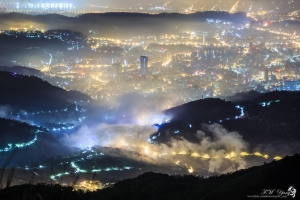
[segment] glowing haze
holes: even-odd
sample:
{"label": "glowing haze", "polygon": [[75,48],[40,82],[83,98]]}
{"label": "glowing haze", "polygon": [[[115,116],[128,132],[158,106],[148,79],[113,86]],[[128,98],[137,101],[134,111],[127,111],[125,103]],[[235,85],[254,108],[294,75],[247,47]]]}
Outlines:
{"label": "glowing haze", "polygon": [[[248,152],[248,145],[239,133],[226,130],[222,125],[218,124],[203,125],[203,131],[199,130],[194,133],[200,142],[192,142],[188,141],[183,138],[175,139],[170,136],[168,143],[157,143],[156,138],[160,137],[160,133],[156,134],[157,130],[153,124],[159,124],[172,120],[172,116],[165,116],[158,106],[164,104],[164,100],[155,100],[157,101],[146,100],[141,94],[131,93],[122,96],[117,99],[114,107],[111,112],[115,119],[113,125],[95,120],[89,125],[83,124],[81,128],[76,132],[70,135],[65,135],[61,141],[68,146],[84,149],[95,146],[100,146],[124,149],[125,150],[139,153],[142,156],[136,156],[128,155],[131,159],[144,161],[153,164],[165,166],[175,166],[186,167],[187,172],[191,173],[204,171],[215,172],[219,173],[233,171],[254,165],[247,161],[247,157],[252,155],[264,159],[273,159],[274,155],[270,156],[259,152]],[[101,111],[95,109],[95,113],[99,115],[104,115]]]}
{"label": "glowing haze", "polygon": [[[203,170],[204,166],[200,165],[198,159],[206,160],[209,159],[209,163],[207,167],[208,171],[213,172],[221,172],[228,169],[228,166],[234,166],[233,170],[245,168],[246,163],[241,153],[247,150],[247,144],[237,132],[229,132],[220,125],[218,124],[207,125],[207,129],[214,134],[212,137],[201,131],[197,131],[197,136],[201,141],[198,143],[192,143],[185,140],[172,140],[168,145],[164,144],[151,144],[151,140],[150,135],[156,131],[156,129],[150,126],[129,125],[114,125],[101,124],[91,127],[83,126],[77,133],[66,136],[61,140],[67,145],[81,148],[85,148],[97,145],[124,149],[137,152],[148,158],[145,161],[160,165],[177,165],[186,166],[190,173]],[[140,159],[140,157],[136,158],[134,157],[131,159]]]}
{"label": "glowing haze", "polygon": [[[41,10],[49,8],[45,10],[61,10],[63,7],[67,10],[77,10],[96,11],[105,12],[109,11],[154,12],[183,12],[187,13],[203,11],[218,11],[237,12],[241,11],[246,12],[257,12],[283,9],[292,10],[296,10],[299,5],[299,1],[285,0],[286,1],[276,0],[271,1],[267,0],[218,0],[200,0],[196,1],[190,0],[183,1],[175,0],[167,1],[169,0],[144,0],[140,1],[126,0],[122,1],[118,0],[56,0],[41,1],[35,0],[19,0],[12,3],[8,0],[4,1],[4,5],[6,2],[9,9],[20,10]],[[69,5],[65,7],[66,4]]]}

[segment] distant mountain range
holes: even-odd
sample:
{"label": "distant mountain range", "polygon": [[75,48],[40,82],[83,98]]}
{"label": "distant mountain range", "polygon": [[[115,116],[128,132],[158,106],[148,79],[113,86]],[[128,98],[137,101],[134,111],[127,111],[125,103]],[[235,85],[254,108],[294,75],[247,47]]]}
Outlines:
{"label": "distant mountain range", "polygon": [[122,38],[143,35],[151,35],[156,34],[171,33],[196,29],[209,31],[212,27],[205,24],[206,19],[217,19],[224,20],[236,23],[241,23],[244,21],[249,21],[252,19],[247,17],[244,13],[239,13],[231,14],[224,12],[206,11],[208,12],[202,12],[186,15],[187,14],[169,13],[163,13],[155,15],[139,13],[112,13],[90,14],[83,14],[76,17],[68,17],[61,15],[54,14],[42,15],[29,15],[18,13],[9,13],[0,15],[0,30],[9,30],[11,26],[20,28],[32,26],[38,28],[47,30],[52,29],[65,29],[75,31],[79,31],[84,34],[88,34],[90,30],[98,31],[98,36],[114,38],[115,37]]}

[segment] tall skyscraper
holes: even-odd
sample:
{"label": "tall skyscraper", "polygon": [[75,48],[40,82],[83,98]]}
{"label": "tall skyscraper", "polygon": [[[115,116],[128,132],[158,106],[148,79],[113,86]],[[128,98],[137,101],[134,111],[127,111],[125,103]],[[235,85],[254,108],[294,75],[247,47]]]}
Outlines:
{"label": "tall skyscraper", "polygon": [[147,72],[148,64],[148,57],[146,56],[141,56],[140,59],[140,76],[146,76]]}
{"label": "tall skyscraper", "polygon": [[268,69],[265,69],[265,72],[264,77],[265,81],[269,81],[269,73]]}

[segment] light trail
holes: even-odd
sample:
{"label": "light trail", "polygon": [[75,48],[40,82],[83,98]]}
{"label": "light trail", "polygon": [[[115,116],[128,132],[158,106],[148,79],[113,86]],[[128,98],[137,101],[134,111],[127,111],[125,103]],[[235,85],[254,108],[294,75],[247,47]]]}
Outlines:
{"label": "light trail", "polygon": [[49,65],[51,65],[53,57],[52,58],[52,54],[49,54],[50,58],[49,63]]}
{"label": "light trail", "polygon": [[[134,168],[129,166],[119,167],[115,166],[111,167],[95,168],[89,169],[84,169],[78,165],[78,162],[83,162],[86,160],[94,159],[100,156],[101,156],[105,155],[101,152],[98,152],[94,150],[91,148],[87,148],[87,149],[83,151],[78,154],[76,154],[72,157],[81,157],[71,161],[69,165],[71,169],[75,170],[74,171],[70,171],[60,172],[56,174],[50,176],[51,179],[54,180],[58,177],[70,175],[72,173],[78,174],[85,173],[94,173],[101,172],[118,171],[129,170]],[[89,152],[93,153],[87,155],[85,154]],[[70,159],[70,157],[68,156],[64,158]],[[70,162],[64,162],[67,164]],[[59,164],[62,165],[63,163]]]}
{"label": "light trail", "polygon": [[171,64],[169,63],[173,60],[170,59],[169,60],[162,64],[162,66],[167,66],[169,64]]}
{"label": "light trail", "polygon": [[166,2],[168,3],[163,4],[163,7],[165,7],[172,2],[170,1]]}
{"label": "light trail", "polygon": [[288,14],[290,15],[287,15],[291,17],[292,16],[297,16],[299,12],[297,9],[296,11],[294,11]]}
{"label": "light trail", "polygon": [[193,9],[194,5],[192,5],[184,11],[187,13],[191,13],[191,12]]}
{"label": "light trail", "polygon": [[252,2],[248,12],[250,13],[250,12],[252,8],[253,4]]}
{"label": "light trail", "polygon": [[233,14],[234,13],[237,11],[237,7],[240,1],[241,0],[238,0],[230,10],[229,13]]}
{"label": "light trail", "polygon": [[[188,153],[185,151],[181,151],[177,152],[172,152],[171,155],[174,156],[179,156],[186,155],[196,159],[227,159],[231,160],[235,159],[239,157],[253,156],[257,157],[261,157],[265,159],[270,159],[270,157],[268,154],[264,154],[260,152],[257,151],[253,153],[247,152],[244,151],[238,154],[239,153],[232,152],[234,151],[224,154],[223,156],[210,154],[208,153],[197,153],[199,152]],[[275,160],[279,160],[283,158],[280,156],[274,156],[273,159]],[[176,161],[179,162],[181,161]]]}
{"label": "light trail", "polygon": [[203,11],[206,6],[205,4],[201,9],[200,7],[200,11]]}
{"label": "light trail", "polygon": [[37,134],[36,134],[33,140],[32,140],[28,142],[23,143],[19,143],[13,144],[9,143],[8,146],[2,149],[0,149],[0,152],[7,152],[12,150],[16,148],[25,148],[25,147],[33,145],[38,139],[37,136]]}

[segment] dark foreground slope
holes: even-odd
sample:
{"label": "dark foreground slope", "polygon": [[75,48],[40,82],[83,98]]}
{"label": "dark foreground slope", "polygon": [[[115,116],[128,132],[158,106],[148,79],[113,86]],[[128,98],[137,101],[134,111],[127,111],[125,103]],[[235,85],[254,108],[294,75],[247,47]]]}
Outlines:
{"label": "dark foreground slope", "polygon": [[[72,187],[62,187],[58,185],[46,185],[42,184],[34,185],[21,185],[7,188],[0,191],[0,199],[8,199],[12,200],[19,199],[64,199],[62,200],[71,199],[123,199],[170,199],[174,200],[191,199],[243,199],[249,199],[248,196],[255,195],[262,195],[263,189],[275,189],[273,195],[278,195],[277,190],[281,190],[287,192],[289,187],[293,186],[296,190],[300,187],[299,180],[300,155],[295,155],[290,157],[286,157],[282,160],[278,161],[274,161],[268,164],[261,166],[238,171],[231,174],[207,178],[190,176],[171,176],[164,174],[158,174],[150,172],[133,179],[128,179],[117,183],[111,188],[85,193],[72,191]],[[296,199],[299,195],[296,192]],[[286,197],[291,199],[291,196]],[[287,195],[291,193],[285,193]]]}

